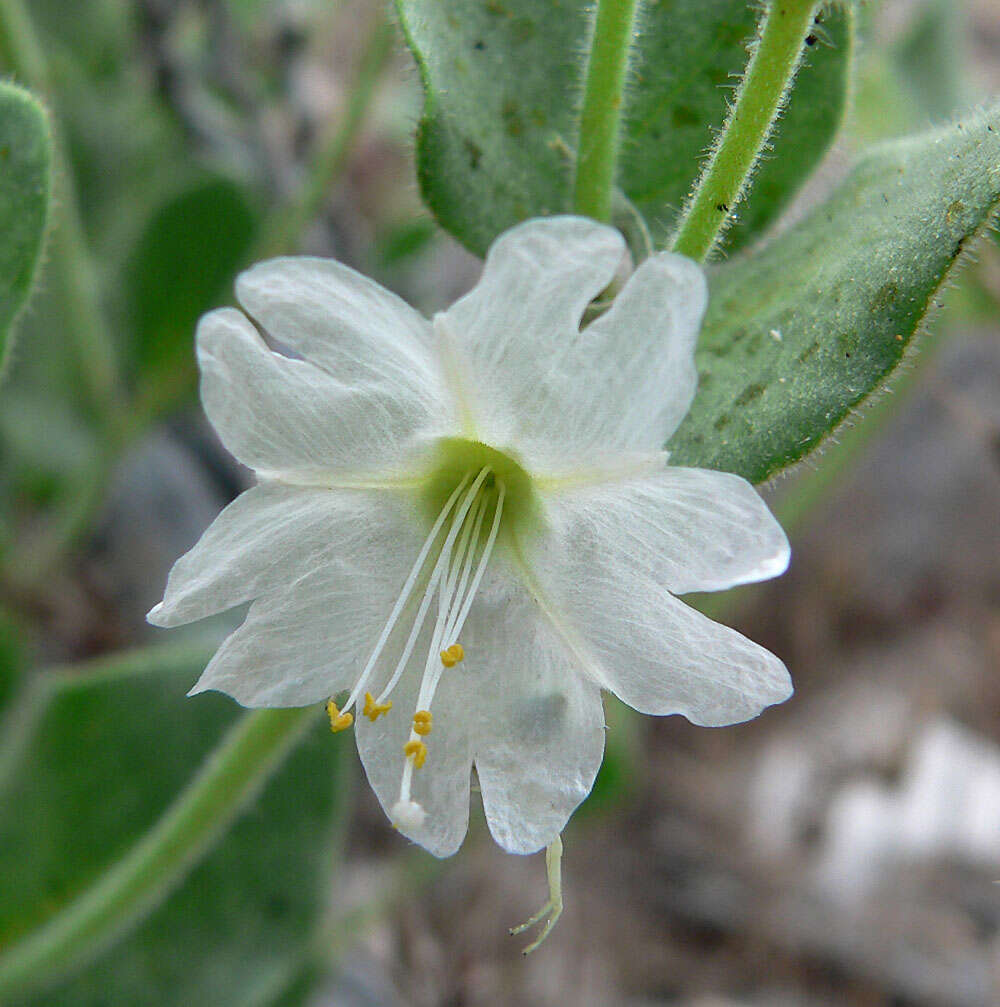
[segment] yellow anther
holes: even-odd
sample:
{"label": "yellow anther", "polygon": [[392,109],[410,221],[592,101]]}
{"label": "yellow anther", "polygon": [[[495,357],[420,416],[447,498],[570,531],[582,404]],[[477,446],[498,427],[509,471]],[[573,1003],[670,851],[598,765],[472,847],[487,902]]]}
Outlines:
{"label": "yellow anther", "polygon": [[427,746],[422,740],[410,740],[404,747],[404,754],[413,759],[413,764],[416,769],[422,768],[425,762],[427,755]]}
{"label": "yellow anther", "polygon": [[420,710],[415,713],[413,719],[413,731],[419,735],[425,736],[431,733],[433,720],[432,713],[428,710]]}
{"label": "yellow anther", "polygon": [[440,652],[440,657],[443,665],[447,668],[453,667],[464,659],[465,654],[463,646],[459,643],[455,643]]}
{"label": "yellow anther", "polygon": [[382,703],[377,703],[370,692],[366,692],[365,697],[365,702],[362,713],[366,716],[374,723],[380,715],[388,713],[392,706],[392,702]]}
{"label": "yellow anther", "polygon": [[326,703],[326,710],[330,720],[331,731],[335,733],[345,730],[351,727],[354,719],[352,714],[348,712],[341,713],[332,698]]}

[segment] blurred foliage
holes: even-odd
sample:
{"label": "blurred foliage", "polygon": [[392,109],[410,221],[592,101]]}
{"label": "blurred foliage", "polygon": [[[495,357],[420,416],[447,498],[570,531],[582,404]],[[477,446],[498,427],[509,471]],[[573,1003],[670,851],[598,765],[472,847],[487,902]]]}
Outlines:
{"label": "blurred foliage", "polygon": [[[921,0],[909,22],[896,38],[887,43],[880,40],[864,47],[857,75],[856,94],[853,104],[852,131],[857,139],[868,142],[894,137],[944,121],[973,104],[975,98],[973,88],[967,79],[964,54],[967,20],[965,6],[952,0]],[[881,5],[873,4],[866,9],[867,33],[871,38],[877,31],[875,21]]]}
{"label": "blurred foliage", "polygon": [[[0,862],[17,867],[0,872],[0,947],[51,919],[133,846],[164,812],[241,713],[228,698],[213,693],[187,700],[185,693],[205,662],[204,649],[188,647],[125,658],[117,666],[76,673],[48,672],[6,709],[0,762]],[[325,911],[326,887],[334,868],[345,803],[344,745],[331,744],[326,726],[319,722],[236,822],[222,845],[202,861],[132,935],[67,982],[24,1003],[98,1006],[102,1004],[270,1004],[310,966],[311,935]]]}
{"label": "blurred foliage", "polygon": [[27,662],[27,656],[17,621],[9,612],[0,608],[0,712],[4,708],[19,688]]}
{"label": "blurred foliage", "polygon": [[179,373],[186,377],[185,384],[194,384],[192,337],[197,320],[205,310],[228,297],[234,275],[247,262],[260,221],[243,188],[225,177],[207,177],[167,200],[156,209],[135,245],[124,270],[128,325],[133,335],[132,373],[145,382],[171,381]]}
{"label": "blurred foliage", "polygon": [[0,81],[0,234],[4,235],[0,249],[0,376],[10,349],[9,335],[14,321],[26,302],[34,280],[48,217],[51,194],[51,138],[46,115],[41,105],[26,90]]}

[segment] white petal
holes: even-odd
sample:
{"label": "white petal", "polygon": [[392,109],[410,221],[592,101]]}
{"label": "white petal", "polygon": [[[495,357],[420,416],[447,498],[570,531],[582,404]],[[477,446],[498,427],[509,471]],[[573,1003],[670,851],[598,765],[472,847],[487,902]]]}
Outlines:
{"label": "white petal", "polygon": [[629,481],[601,484],[560,493],[557,504],[581,534],[600,540],[599,548],[618,568],[647,577],[676,594],[720,590],[777,576],[786,570],[791,553],[786,535],[754,488],[745,479],[729,473],[669,466]]}
{"label": "white petal", "polygon": [[546,358],[535,362],[530,384],[516,401],[523,418],[515,440],[530,464],[546,472],[576,466],[582,461],[592,465],[622,454],[637,455],[660,451],[690,407],[698,381],[693,352],[707,300],[707,288],[702,271],[692,260],[665,252],[643,261],[608,311]]}
{"label": "white petal", "polygon": [[366,527],[370,504],[368,493],[288,486],[267,482],[245,492],[221,512],[194,547],[174,564],[170,572],[163,601],[149,613],[148,620],[157,626],[172,627],[210,616],[244,603],[268,591],[279,591],[344,549],[352,549]]}
{"label": "white petal", "polygon": [[525,592],[503,607],[474,613],[465,634],[466,660],[454,670],[465,679],[470,713],[475,713],[474,754],[488,826],[496,842],[510,853],[529,854],[549,845],[563,830],[571,814],[590,791],[603,757],[605,720],[599,686],[582,675],[573,658],[531,598]]}
{"label": "white petal", "polygon": [[[418,645],[409,666],[391,695],[392,709],[373,723],[362,714],[355,718],[357,745],[369,781],[387,816],[402,833],[438,857],[450,856],[460,847],[468,827],[472,757],[470,720],[466,694],[457,676],[445,676],[432,702],[433,730],[427,738],[428,754],[424,767],[413,772],[411,800],[423,811],[423,818],[407,804],[402,818],[397,816],[401,779],[405,763],[404,746],[408,740],[431,633],[425,630],[418,639]],[[393,655],[387,654],[371,691],[377,695],[394,667]]]}
{"label": "white petal", "polygon": [[[324,509],[313,499],[309,515],[295,514],[294,526],[303,528],[305,515],[310,525],[301,544],[283,530],[265,545],[255,529],[264,527],[236,517],[201,554],[182,574],[174,595],[167,594],[177,610],[184,612],[185,586],[191,586],[190,604],[219,607],[211,598],[212,589],[208,569],[213,551],[223,563],[222,542],[236,539],[241,526],[256,537],[244,554],[228,562],[215,587],[226,603],[256,597],[242,626],[225,641],[192,691],[214,689],[228,693],[245,706],[297,706],[318,702],[354,684],[386,622],[420,548],[425,529],[405,502],[372,493],[326,492],[335,500]],[[247,585],[240,585],[240,571],[247,573]],[[150,617],[160,622],[156,609]]]}
{"label": "white petal", "polygon": [[590,515],[582,516],[553,505],[549,511],[549,535],[538,545],[531,560],[542,602],[567,644],[593,679],[640,712],[659,715],[679,713],[699,725],[716,726],[749,720],[770,705],[784,701],[792,693],[788,671],[777,657],[733,630],[712,621],[674,597],[651,576],[646,566],[633,552],[621,550],[594,526]]}
{"label": "white petal", "polygon": [[309,257],[284,257],[261,262],[237,277],[236,296],[249,315],[273,337],[347,385],[359,384],[411,389],[411,394],[420,394],[425,383],[437,383],[437,370],[429,348],[430,328],[428,321],[394,294],[364,276],[333,260]]}
{"label": "white petal", "polygon": [[477,287],[434,320],[447,357],[452,349],[460,362],[450,375],[459,386],[456,395],[466,403],[480,438],[500,446],[516,443],[523,423],[532,423],[522,406],[534,401],[537,380],[557,368],[577,337],[584,308],[610,283],[625,253],[624,241],[617,230],[581,217],[565,216],[530,220],[503,233],[491,247]]}
{"label": "white petal", "polygon": [[222,309],[204,316],[198,325],[197,344],[202,377],[201,394],[206,413],[226,446],[240,461],[264,475],[301,483],[326,483],[340,476],[370,473],[396,473],[445,411],[433,382],[416,390],[409,381],[344,383],[305,360],[292,359],[271,351],[253,325],[236,309]]}
{"label": "white petal", "polygon": [[308,574],[283,591],[264,595],[252,604],[244,624],[225,640],[189,694],[213,690],[225,692],[245,707],[298,707],[322,702],[334,694],[353,687],[388,616],[402,583],[364,579],[354,565],[336,559]]}
{"label": "white petal", "polygon": [[578,391],[572,404],[573,414],[564,414],[563,429],[572,443],[639,451],[659,450],[688,412],[698,383],[693,353],[709,296],[703,270],[690,259],[664,251],[643,261],[607,312],[586,328],[566,366],[584,386],[593,383],[598,390],[590,401]]}

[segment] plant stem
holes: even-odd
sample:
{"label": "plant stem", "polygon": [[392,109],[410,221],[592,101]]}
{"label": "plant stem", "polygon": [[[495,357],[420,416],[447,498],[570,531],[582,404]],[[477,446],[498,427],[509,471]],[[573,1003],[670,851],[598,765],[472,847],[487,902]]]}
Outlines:
{"label": "plant stem", "polygon": [[[55,222],[49,245],[52,271],[70,321],[69,336],[73,341],[83,389],[89,410],[103,426],[113,426],[121,416],[116,351],[101,309],[96,270],[86,242],[71,168],[65,156],[65,148],[57,122],[53,122],[55,182]],[[21,0],[0,0],[0,46],[16,75],[36,92],[51,101],[51,83],[45,55]]]}
{"label": "plant stem", "polygon": [[395,40],[395,27],[379,13],[363,54],[347,105],[335,128],[329,130],[319,144],[318,152],[300,189],[289,201],[273,212],[263,228],[263,235],[254,255],[255,260],[278,254],[287,254],[294,251],[307,227],[318,215],[334,182],[344,167],[378,83],[387,58],[392,51]]}
{"label": "plant stem", "polygon": [[602,221],[610,221],[628,49],[631,43],[637,0],[599,0],[585,85],[577,158],[574,198],[574,206],[577,213]]}
{"label": "plant stem", "polygon": [[0,958],[0,999],[55,980],[99,951],[144,917],[186,873],[233,819],[243,805],[257,793],[288,750],[318,715],[315,707],[250,711],[232,728],[195,777],[158,822],[128,854],[46,924],[9,948]]}
{"label": "plant stem", "polygon": [[672,244],[673,251],[703,262],[711,253],[731,220],[783,106],[802,57],[805,42],[819,5],[815,0],[771,0],[763,17],[747,68],[726,123],[682,216]]}

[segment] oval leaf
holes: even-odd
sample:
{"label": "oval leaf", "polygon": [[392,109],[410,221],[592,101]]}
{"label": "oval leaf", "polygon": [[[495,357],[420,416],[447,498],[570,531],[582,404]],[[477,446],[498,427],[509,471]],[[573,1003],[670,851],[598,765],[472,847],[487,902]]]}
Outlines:
{"label": "oval leaf", "polygon": [[1000,201],[1000,105],[989,112],[937,131],[879,147],[863,159],[831,198],[759,254],[715,269],[711,276],[711,301],[698,348],[699,388],[692,410],[670,444],[674,463],[734,471],[757,483],[809,453],[868,395],[883,386],[917,333],[970,240],[986,228]]}
{"label": "oval leaf", "polygon": [[[581,104],[595,5],[587,0],[542,4],[529,0],[467,0],[443,5],[436,0],[397,0],[401,21],[421,71],[426,102],[418,133],[418,171],[423,197],[441,224],[474,252],[482,255],[498,233],[527,217],[570,212]],[[665,245],[679,210],[696,179],[706,150],[724,121],[731,87],[747,60],[746,46],[756,30],[757,7],[742,0],[666,0],[641,6],[628,55],[627,84],[622,113],[617,187],[641,213],[657,247]],[[811,171],[835,134],[844,111],[853,21],[849,9],[830,13],[816,32],[783,123],[779,123],[772,154],[761,167],[759,185],[743,209],[735,242],[747,241],[769,223]]]}
{"label": "oval leaf", "polygon": [[[244,711],[218,693],[189,699],[184,696],[206,660],[200,648],[155,649],[112,661],[113,668],[45,675],[8,712],[0,758],[0,947],[6,947],[48,921],[81,894],[150,829]],[[218,844],[135,930],[70,979],[19,1003],[90,1007],[108,1004],[234,1005],[263,1002],[262,991],[278,992],[302,969],[313,931],[324,910],[335,823],[344,811],[342,757],[347,752],[319,722],[298,744]]]}

